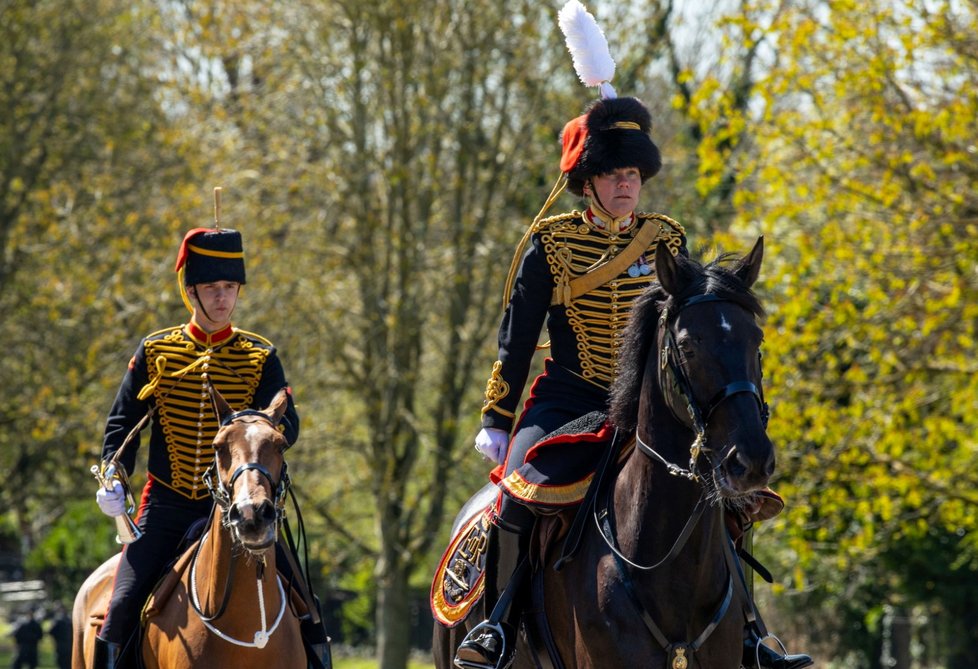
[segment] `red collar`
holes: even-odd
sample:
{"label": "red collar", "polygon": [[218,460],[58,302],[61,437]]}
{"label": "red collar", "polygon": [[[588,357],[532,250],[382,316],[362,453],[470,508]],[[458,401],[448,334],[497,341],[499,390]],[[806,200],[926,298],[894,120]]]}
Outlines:
{"label": "red collar", "polygon": [[214,347],[224,343],[232,337],[235,333],[233,326],[229,324],[225,328],[213,333],[207,333],[194,322],[192,321],[185,326],[185,332],[195,341],[207,347]]}
{"label": "red collar", "polygon": [[624,216],[616,218],[599,207],[593,202],[585,212],[585,218],[594,225],[599,228],[613,234],[620,234],[627,231],[632,225],[634,218],[634,211]]}

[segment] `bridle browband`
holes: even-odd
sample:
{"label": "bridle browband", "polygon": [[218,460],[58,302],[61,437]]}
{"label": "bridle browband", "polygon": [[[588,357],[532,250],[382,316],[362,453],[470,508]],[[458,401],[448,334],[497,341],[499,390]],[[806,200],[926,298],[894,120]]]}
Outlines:
{"label": "bridle browband", "polygon": [[724,401],[738,394],[747,393],[752,395],[758,404],[763,424],[766,429],[769,416],[769,408],[763,397],[762,389],[751,381],[741,380],[728,383],[710,398],[705,407],[701,407],[696,401],[692,386],[679,355],[679,350],[672,327],[681,312],[689,306],[710,302],[729,302],[737,304],[734,300],[713,294],[703,294],[694,296],[685,300],[672,310],[665,306],[659,317],[658,351],[659,355],[658,382],[666,404],[677,421],[693,431],[696,437],[690,448],[690,459],[687,470],[669,461],[636,434],[636,443],[642,452],[665,465],[670,474],[696,481],[700,480],[697,464],[700,454],[711,451],[706,443],[706,431],[708,423],[714,412]]}

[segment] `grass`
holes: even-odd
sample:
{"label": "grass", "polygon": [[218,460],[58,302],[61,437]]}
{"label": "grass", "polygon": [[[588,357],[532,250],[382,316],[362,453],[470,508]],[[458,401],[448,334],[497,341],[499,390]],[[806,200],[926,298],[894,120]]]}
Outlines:
{"label": "grass", "polygon": [[[334,659],[334,669],[376,669],[377,665],[377,660],[370,658],[344,658],[338,657]],[[429,663],[425,663],[411,660],[408,664],[408,669],[430,669],[434,666]]]}

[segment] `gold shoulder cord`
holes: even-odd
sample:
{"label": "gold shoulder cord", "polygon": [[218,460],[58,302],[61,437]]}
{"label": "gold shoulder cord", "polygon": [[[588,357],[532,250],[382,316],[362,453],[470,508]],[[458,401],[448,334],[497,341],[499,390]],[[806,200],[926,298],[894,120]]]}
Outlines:
{"label": "gold shoulder cord", "polygon": [[509,302],[513,285],[518,268],[527,244],[536,230],[538,224],[566,187],[567,183],[566,175],[562,173],[558,179],[544,204],[523,236],[516,249],[506,281],[503,296],[502,305],[504,312]]}

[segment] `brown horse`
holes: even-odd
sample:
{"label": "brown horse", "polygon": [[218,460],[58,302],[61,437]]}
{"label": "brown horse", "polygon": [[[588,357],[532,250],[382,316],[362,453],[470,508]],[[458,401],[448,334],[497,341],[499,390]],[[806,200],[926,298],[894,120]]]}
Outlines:
{"label": "brown horse", "polygon": [[[775,466],[774,448],[766,433],[767,409],[761,390],[760,347],[763,335],[757,322],[763,311],[750,289],[759,274],[764,244],[761,240],[732,270],[719,259],[707,266],[663,252],[656,255],[657,281],[635,304],[620,361],[620,374],[613,387],[610,417],[621,433],[635,436],[610,466],[584,524],[579,553],[556,571],[557,550],[544,551],[536,571],[527,609],[513,667],[605,668],[643,667],[735,669],[741,665],[744,626],[755,617],[724,525],[723,505],[754,505],[753,492],[765,486]],[[434,650],[436,667],[448,669],[463,635],[485,615],[477,604],[463,621],[451,629],[435,623]]]}
{"label": "brown horse", "polygon": [[[211,389],[221,426],[214,440],[215,458],[208,483],[216,503],[204,535],[181,557],[170,576],[172,589],[148,616],[142,638],[142,659],[147,669],[180,669],[194,667],[267,667],[305,669],[307,661],[296,616],[276,570],[274,547],[289,482],[283,455],[288,443],[277,427],[286,408],[287,396],[283,389],[266,409],[233,412],[219,393]],[[118,554],[98,568],[84,583],[76,598],[73,613],[75,636],[72,669],[91,667],[97,620],[106,611]]]}

